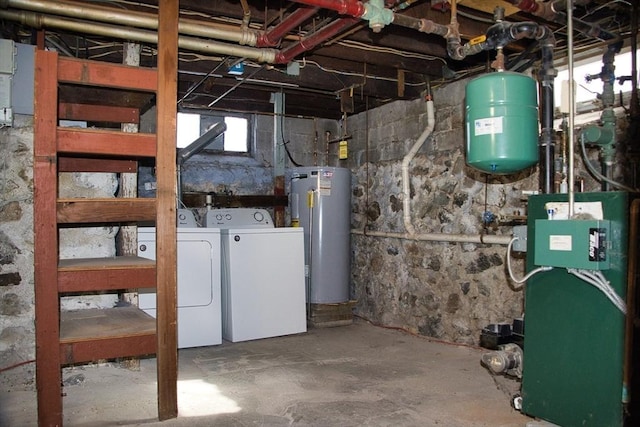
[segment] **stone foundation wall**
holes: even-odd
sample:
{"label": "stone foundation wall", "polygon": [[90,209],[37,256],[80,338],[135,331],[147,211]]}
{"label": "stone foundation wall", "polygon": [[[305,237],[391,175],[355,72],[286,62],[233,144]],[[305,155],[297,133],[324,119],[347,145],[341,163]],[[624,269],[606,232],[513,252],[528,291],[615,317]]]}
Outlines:
{"label": "stone foundation wall", "polygon": [[0,160],[0,368],[31,360],[35,357],[34,322],[33,225],[33,125],[31,116],[16,116],[14,127],[0,129],[0,150],[3,154]]}
{"label": "stone foundation wall", "polygon": [[[489,323],[507,321],[522,314],[523,306],[522,292],[512,288],[507,278],[505,259],[506,246],[463,243],[431,242],[352,235],[352,296],[357,300],[356,313],[375,322],[408,329],[416,333],[449,341],[478,344],[481,329]],[[410,164],[411,219],[417,233],[510,235],[511,227],[491,225],[486,226],[483,220],[486,211],[504,220],[526,214],[524,191],[538,190],[537,171],[532,169],[513,176],[488,176],[466,167],[464,155],[464,81],[438,90],[434,93],[435,129]],[[351,118],[349,129],[356,129],[350,163],[354,172],[352,206],[352,225],[354,229],[404,233],[401,166],[403,158],[427,124],[425,100],[396,102]],[[522,260],[513,260],[516,273],[522,276],[525,268]]]}

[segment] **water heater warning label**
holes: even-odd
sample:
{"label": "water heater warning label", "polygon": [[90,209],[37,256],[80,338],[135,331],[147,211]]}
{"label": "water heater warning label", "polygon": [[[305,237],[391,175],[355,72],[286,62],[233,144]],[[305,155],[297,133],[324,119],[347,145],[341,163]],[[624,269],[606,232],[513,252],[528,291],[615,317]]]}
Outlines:
{"label": "water heater warning label", "polygon": [[499,134],[503,133],[503,122],[502,117],[494,117],[490,118],[476,119],[474,123],[474,136],[488,135],[493,134]]}
{"label": "water heater warning label", "polygon": [[322,179],[321,177],[319,185],[319,190],[320,196],[325,196],[327,197],[331,195],[331,190],[332,184],[331,179]]}

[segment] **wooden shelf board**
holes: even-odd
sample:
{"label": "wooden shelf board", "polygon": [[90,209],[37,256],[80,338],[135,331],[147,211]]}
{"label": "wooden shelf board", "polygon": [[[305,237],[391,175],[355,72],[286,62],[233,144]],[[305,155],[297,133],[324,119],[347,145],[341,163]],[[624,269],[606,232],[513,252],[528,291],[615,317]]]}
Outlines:
{"label": "wooden shelf board", "polygon": [[58,172],[91,172],[122,173],[136,173],[137,171],[138,162],[134,160],[116,159],[94,158],[68,157],[60,156],[58,158]]}
{"label": "wooden shelf board", "polygon": [[61,153],[84,154],[89,154],[122,157],[156,157],[156,135],[144,133],[129,133],[113,130],[76,128],[66,127],[57,127],[57,151]]}
{"label": "wooden shelf board", "polygon": [[57,220],[59,224],[84,223],[127,222],[154,221],[156,217],[156,199],[152,198],[95,198],[93,199],[58,199],[57,204]]}
{"label": "wooden shelf board", "polygon": [[59,261],[58,271],[98,270],[115,269],[135,269],[146,268],[155,269],[155,261],[145,258],[134,256],[117,256],[119,257],[97,258],[83,258],[63,259]]}
{"label": "wooden shelf board", "polygon": [[125,257],[68,259],[60,260],[58,266],[58,292],[63,293],[69,293],[103,291],[112,291],[136,288],[156,288],[156,274],[155,261],[133,256]]}
{"label": "wooden shelf board", "polygon": [[71,343],[104,339],[123,338],[133,336],[155,335],[156,320],[145,312],[135,307],[120,307],[116,308],[76,310],[72,311],[60,311],[60,343]]}
{"label": "wooden shelf board", "polygon": [[90,86],[110,87],[124,89],[129,89],[152,92],[157,91],[157,70],[148,68],[136,67],[97,61],[82,60],[73,58],[59,57],[58,62],[58,81]]}

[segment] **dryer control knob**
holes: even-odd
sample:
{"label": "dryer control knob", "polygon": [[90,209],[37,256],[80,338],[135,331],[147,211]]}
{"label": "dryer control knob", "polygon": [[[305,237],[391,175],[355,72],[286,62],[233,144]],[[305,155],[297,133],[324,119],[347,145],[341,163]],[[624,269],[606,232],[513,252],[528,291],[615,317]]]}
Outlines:
{"label": "dryer control knob", "polygon": [[221,214],[217,214],[216,217],[216,219],[220,221],[221,219],[222,221],[223,216]]}
{"label": "dryer control knob", "polygon": [[254,219],[258,222],[262,222],[264,220],[264,216],[262,212],[257,211],[257,212],[254,213]]}

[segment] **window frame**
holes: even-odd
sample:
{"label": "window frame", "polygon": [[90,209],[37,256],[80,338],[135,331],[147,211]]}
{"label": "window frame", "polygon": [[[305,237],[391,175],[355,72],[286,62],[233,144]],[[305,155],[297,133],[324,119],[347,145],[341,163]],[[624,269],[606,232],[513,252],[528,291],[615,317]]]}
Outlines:
{"label": "window frame", "polygon": [[[230,156],[251,157],[255,148],[255,115],[246,113],[235,113],[197,109],[179,108],[177,113],[190,114],[196,114],[200,116],[200,124],[201,128],[200,135],[204,133],[202,129],[202,116],[213,118],[211,125],[220,121],[215,121],[215,117],[223,120],[227,117],[241,118],[247,120],[246,147],[246,151],[234,151],[211,147],[213,144],[218,143],[220,136],[205,147],[200,154],[209,155]],[[176,148],[179,149],[178,145],[176,141]],[[222,143],[224,148],[224,139]],[[223,139],[225,134],[222,134]]]}

